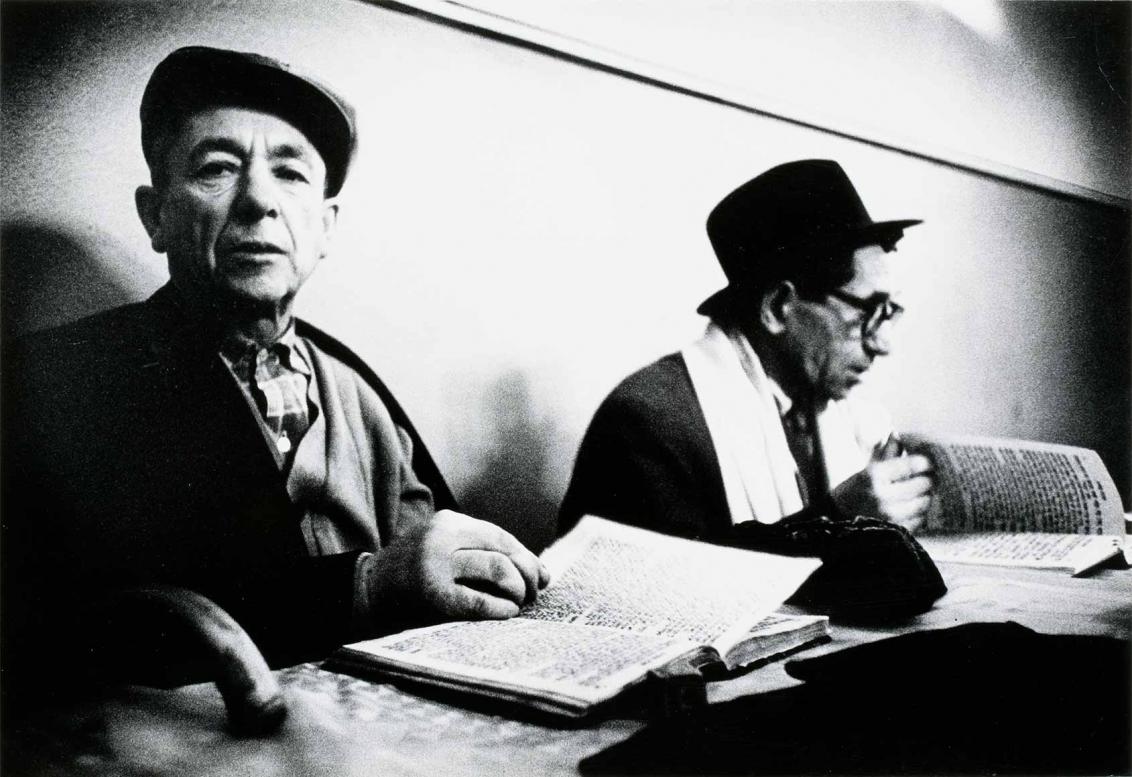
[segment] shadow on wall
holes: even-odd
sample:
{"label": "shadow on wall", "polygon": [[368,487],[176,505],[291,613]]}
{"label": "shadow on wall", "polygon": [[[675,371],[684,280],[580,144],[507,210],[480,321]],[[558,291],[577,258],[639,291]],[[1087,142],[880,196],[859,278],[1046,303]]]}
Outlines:
{"label": "shadow on wall", "polygon": [[25,222],[4,223],[0,235],[0,331],[5,339],[68,322],[90,314],[134,301],[136,296],[108,272],[99,255],[79,236],[50,225]]}
{"label": "shadow on wall", "polygon": [[540,552],[554,538],[557,516],[558,500],[554,494],[550,476],[551,459],[550,442],[558,437],[554,421],[537,416],[527,380],[521,373],[512,371],[503,374],[485,392],[484,406],[477,416],[493,431],[491,444],[476,465],[474,474],[458,496],[462,509],[469,514],[495,523],[510,532],[535,552]]}

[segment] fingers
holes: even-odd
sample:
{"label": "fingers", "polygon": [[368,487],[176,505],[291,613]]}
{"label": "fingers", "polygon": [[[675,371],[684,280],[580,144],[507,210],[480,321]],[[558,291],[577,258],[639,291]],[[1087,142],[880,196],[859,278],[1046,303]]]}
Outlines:
{"label": "fingers", "polygon": [[[929,460],[926,474],[922,468],[925,462],[911,461],[908,466],[894,467],[886,475],[877,486],[876,498],[880,515],[886,519],[900,524],[910,531],[919,525],[931,502],[931,495],[934,483],[930,474],[931,468]],[[923,457],[910,456],[892,460],[893,464]]]}
{"label": "fingers", "polygon": [[920,516],[927,510],[934,485],[932,462],[922,455],[907,455],[896,458],[872,462],[863,470],[833,489],[830,496],[841,512],[851,515],[866,515],[897,522]]}
{"label": "fingers", "polygon": [[517,615],[522,605],[535,599],[539,588],[546,585],[549,576],[541,562],[511,535],[494,525],[456,512],[444,510],[437,513],[432,520],[408,527],[376,553],[372,578],[365,584],[370,602],[382,602],[386,608],[394,607],[399,616],[414,611],[428,617],[442,616],[449,618],[508,618]]}
{"label": "fingers", "polygon": [[890,434],[884,443],[880,444],[873,450],[872,461],[881,461],[891,459],[900,456],[903,452],[903,447],[898,437],[894,434]]}
{"label": "fingers", "polygon": [[927,511],[931,503],[931,495],[924,495],[906,501],[891,507],[887,517],[891,521],[899,524],[910,531],[915,531],[923,522]]}
{"label": "fingers", "polygon": [[525,594],[518,602],[523,603],[533,602],[538,591],[549,583],[549,572],[538,558],[512,535],[496,525],[456,512],[444,510],[437,513],[437,519],[449,522],[457,533],[457,540],[461,548],[494,551],[502,554],[507,557],[522,579],[525,587]]}
{"label": "fingers", "polygon": [[927,474],[933,471],[933,466],[931,460],[921,454],[915,454],[889,459],[875,463],[869,466],[884,479],[894,482]]}
{"label": "fingers", "polygon": [[520,603],[529,603],[535,600],[538,590],[545,586],[549,579],[549,574],[539,559],[508,532],[492,524],[486,524],[491,530],[485,540],[491,543],[491,549],[503,554],[522,578],[525,586],[525,594]]}
{"label": "fingers", "polygon": [[521,602],[523,604],[534,602],[540,589],[546,584],[543,580],[544,575],[548,577],[543,566],[534,555],[524,548],[523,553],[506,555],[514,569],[518,571],[525,585],[524,595]]}
{"label": "fingers", "polygon": [[519,606],[511,600],[498,597],[463,585],[455,584],[444,590],[442,601],[438,603],[438,609],[445,615],[454,619],[506,619],[516,616],[519,612]]}
{"label": "fingers", "polygon": [[889,498],[896,500],[911,500],[931,493],[933,486],[933,479],[925,474],[910,478],[896,481],[890,484],[887,489]]}
{"label": "fingers", "polygon": [[455,552],[452,557],[452,570],[455,583],[498,597],[505,598],[520,606],[527,600],[527,583],[509,557],[498,552],[476,549],[462,549]]}
{"label": "fingers", "polygon": [[910,518],[898,519],[893,519],[892,522],[900,526],[909,532],[915,533],[924,522],[924,516],[915,516]]}

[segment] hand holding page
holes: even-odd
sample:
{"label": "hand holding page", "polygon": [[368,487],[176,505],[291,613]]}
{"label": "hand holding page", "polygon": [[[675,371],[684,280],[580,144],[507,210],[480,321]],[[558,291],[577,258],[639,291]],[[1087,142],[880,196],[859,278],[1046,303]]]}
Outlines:
{"label": "hand holding page", "polygon": [[974,437],[907,435],[902,438],[907,448],[929,456],[935,464],[935,495],[931,513],[921,528],[919,541],[936,561],[1066,569],[1076,575],[1120,553],[1125,538],[1123,507],[1113,481],[1096,452],[1087,449],[1043,443]]}

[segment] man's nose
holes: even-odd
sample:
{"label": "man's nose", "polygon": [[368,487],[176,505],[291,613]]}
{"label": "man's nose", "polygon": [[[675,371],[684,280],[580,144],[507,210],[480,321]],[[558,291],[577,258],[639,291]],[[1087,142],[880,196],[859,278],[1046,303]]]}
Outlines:
{"label": "man's nose", "polygon": [[241,181],[237,202],[237,215],[247,221],[257,221],[262,218],[278,216],[278,191],[275,179],[266,166],[253,164],[247,167]]}
{"label": "man's nose", "polygon": [[890,332],[891,334],[891,326],[890,322],[883,322],[875,331],[865,337],[862,342],[865,352],[873,357],[886,356],[890,353],[891,347]]}

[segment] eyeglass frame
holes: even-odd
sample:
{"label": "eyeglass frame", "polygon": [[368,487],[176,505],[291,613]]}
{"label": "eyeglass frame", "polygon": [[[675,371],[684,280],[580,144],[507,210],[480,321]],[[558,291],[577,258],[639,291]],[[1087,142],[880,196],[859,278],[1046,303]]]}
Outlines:
{"label": "eyeglass frame", "polygon": [[868,340],[875,337],[885,322],[897,322],[906,309],[894,301],[886,294],[878,294],[868,298],[862,298],[839,289],[835,289],[825,292],[826,296],[836,299],[863,313],[860,334],[862,340]]}

